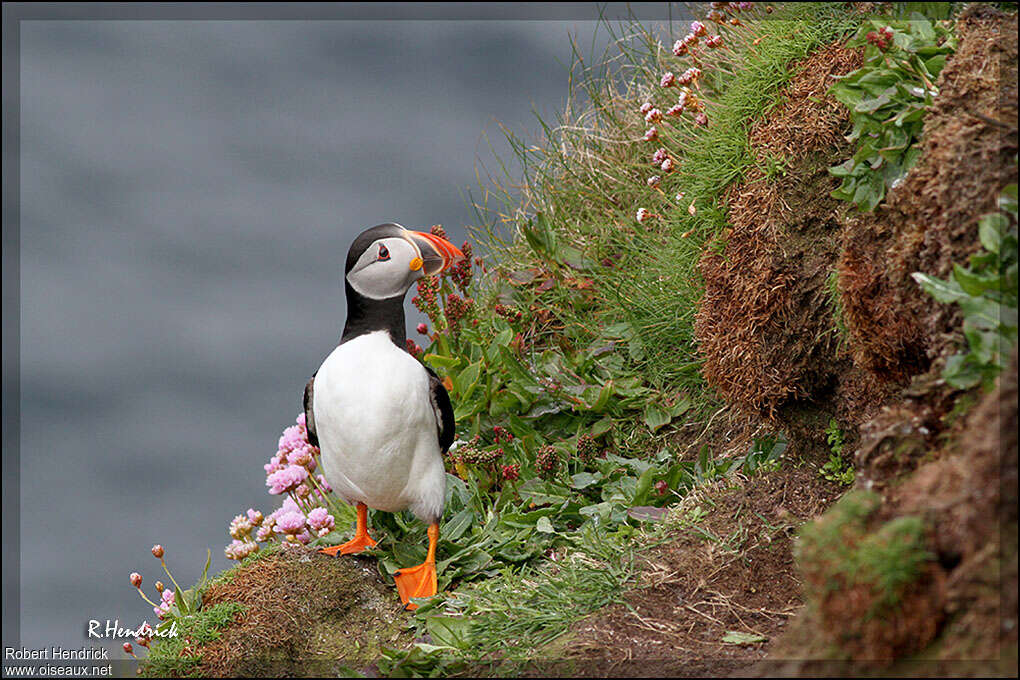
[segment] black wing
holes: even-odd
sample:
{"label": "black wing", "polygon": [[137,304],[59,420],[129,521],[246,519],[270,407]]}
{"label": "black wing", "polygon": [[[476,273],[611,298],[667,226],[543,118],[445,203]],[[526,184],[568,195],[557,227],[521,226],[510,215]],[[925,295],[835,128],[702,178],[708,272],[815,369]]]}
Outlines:
{"label": "black wing", "polygon": [[308,441],[314,446],[318,447],[319,443],[316,432],[313,406],[314,390],[314,383],[315,375],[313,375],[305,386],[303,402],[306,421],[307,437]]}
{"label": "black wing", "polygon": [[430,378],[430,396],[435,413],[438,427],[438,438],[442,453],[445,454],[453,443],[455,435],[455,423],[452,405],[448,393],[436,373],[429,367],[425,366]]}

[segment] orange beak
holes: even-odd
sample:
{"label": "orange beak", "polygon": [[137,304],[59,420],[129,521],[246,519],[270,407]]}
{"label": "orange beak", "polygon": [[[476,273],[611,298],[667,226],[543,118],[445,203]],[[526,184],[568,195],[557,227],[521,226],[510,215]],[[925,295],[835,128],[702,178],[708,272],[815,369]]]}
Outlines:
{"label": "orange beak", "polygon": [[407,237],[419,249],[423,262],[423,270],[426,275],[434,275],[439,273],[465,258],[463,252],[447,240],[430,233],[407,230]]}

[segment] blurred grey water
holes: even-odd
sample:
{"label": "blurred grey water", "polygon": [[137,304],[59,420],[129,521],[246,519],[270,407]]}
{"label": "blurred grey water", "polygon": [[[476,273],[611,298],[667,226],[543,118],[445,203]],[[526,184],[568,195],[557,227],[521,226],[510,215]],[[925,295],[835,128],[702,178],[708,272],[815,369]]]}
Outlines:
{"label": "blurred grey water", "polygon": [[337,340],[345,313],[340,278],[346,247],[361,229],[387,220],[418,228],[441,222],[458,244],[475,218],[465,194],[474,187],[477,155],[488,156],[485,132],[501,156],[509,155],[495,120],[526,136],[539,129],[532,110],[553,119],[566,98],[571,32],[586,47],[592,43],[594,21],[94,21],[24,21],[21,30],[21,642],[28,646],[82,646],[88,619],[117,619],[132,626],[153,615],[127,584],[130,571],[140,571],[149,585],[161,575],[148,547],[161,542],[178,582],[193,584],[211,547],[214,572],[229,565],[222,553],[228,520],[249,507],[272,510],[262,471],[281,431],[299,413],[303,384]]}

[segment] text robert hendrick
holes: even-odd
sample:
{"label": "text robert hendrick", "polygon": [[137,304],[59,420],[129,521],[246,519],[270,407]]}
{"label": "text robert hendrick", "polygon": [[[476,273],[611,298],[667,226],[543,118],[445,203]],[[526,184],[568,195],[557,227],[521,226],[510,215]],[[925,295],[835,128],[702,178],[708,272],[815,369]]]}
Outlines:
{"label": "text robert hendrick", "polygon": [[29,660],[107,660],[109,656],[108,650],[103,648],[85,647],[70,649],[55,646],[48,648],[22,648],[5,647],[4,660],[16,660],[20,661]]}

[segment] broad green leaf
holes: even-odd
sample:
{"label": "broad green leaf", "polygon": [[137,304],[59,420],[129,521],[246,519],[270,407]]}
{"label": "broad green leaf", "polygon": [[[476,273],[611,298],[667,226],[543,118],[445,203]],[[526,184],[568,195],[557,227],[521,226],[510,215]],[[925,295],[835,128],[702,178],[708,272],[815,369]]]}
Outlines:
{"label": "broad green leaf", "polygon": [[919,283],[924,290],[938,301],[944,303],[948,303],[959,302],[970,297],[960,288],[959,284],[952,280],[946,281],[918,272],[912,274],[912,278]]}
{"label": "broad green leaf", "polygon": [[474,514],[469,508],[464,508],[444,524],[442,529],[441,536],[447,540],[453,541],[462,536],[467,529],[471,526],[474,521]]}
{"label": "broad green leaf", "polygon": [[588,433],[595,437],[601,436],[612,429],[615,421],[610,417],[607,416],[596,422],[590,429]]}
{"label": "broad green leaf", "polygon": [[1009,227],[1009,220],[1003,213],[990,213],[982,217],[979,221],[979,237],[982,244],[985,249],[994,253],[999,253],[1003,238]]}
{"label": "broad green leaf", "polygon": [[1000,282],[998,275],[985,275],[977,274],[967,269],[962,267],[958,264],[954,264],[954,270],[953,277],[963,291],[971,296],[979,296],[989,290],[997,290]]}
{"label": "broad green leaf", "polygon": [[586,472],[583,472],[572,475],[571,480],[571,484],[572,488],[580,490],[588,487],[598,481],[601,477],[601,475],[597,476],[594,474]]}
{"label": "broad green leaf", "polygon": [[943,373],[943,377],[947,383],[958,389],[969,389],[980,384],[983,376],[980,366],[974,362],[968,354],[957,354],[948,359]]}
{"label": "broad green leaf", "polygon": [[465,617],[443,616],[431,616],[426,619],[428,631],[433,641],[447,647],[460,648],[467,640],[472,623],[472,619]]}
{"label": "broad green leaf", "polygon": [[642,505],[647,504],[653,483],[658,475],[658,469],[650,467],[641,476],[637,481],[630,502],[631,505]]}
{"label": "broad green leaf", "polygon": [[644,420],[653,433],[670,422],[671,418],[670,414],[663,408],[657,404],[650,402],[646,405],[644,413]]}
{"label": "broad green leaf", "polygon": [[461,360],[456,357],[445,356],[437,354],[426,354],[423,358],[425,362],[435,369],[442,368],[448,372],[460,366]]}

